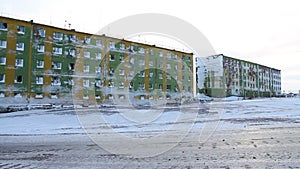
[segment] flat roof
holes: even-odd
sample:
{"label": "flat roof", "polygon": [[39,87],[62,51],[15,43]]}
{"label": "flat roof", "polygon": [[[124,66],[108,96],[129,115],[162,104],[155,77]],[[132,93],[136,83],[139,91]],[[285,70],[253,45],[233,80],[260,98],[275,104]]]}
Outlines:
{"label": "flat roof", "polygon": [[120,41],[123,41],[140,45],[148,46],[149,47],[153,47],[158,49],[171,51],[176,52],[178,52],[184,54],[193,55],[193,53],[189,53],[173,49],[161,47],[154,45],[146,44],[139,42],[130,41],[130,40],[121,39],[113,37],[107,36],[104,34],[100,35],[98,34],[94,34],[78,31],[77,31],[74,29],[67,29],[53,26],[44,24],[38,23],[33,22],[33,20],[27,21],[19,19],[12,18],[3,16],[0,16],[0,18],[4,18],[6,19],[13,20],[26,23],[34,24],[42,26],[48,27],[65,31],[68,31],[83,34],[90,36],[95,36],[99,37],[112,39]]}

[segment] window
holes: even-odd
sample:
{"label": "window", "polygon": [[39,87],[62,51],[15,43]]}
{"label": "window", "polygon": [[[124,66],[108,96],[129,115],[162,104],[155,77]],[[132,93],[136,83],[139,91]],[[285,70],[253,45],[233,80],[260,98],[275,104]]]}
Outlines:
{"label": "window", "polygon": [[68,81],[68,85],[74,85],[74,80],[71,78],[69,78]]}
{"label": "window", "polygon": [[139,64],[140,66],[144,66],[145,64],[145,60],[139,60]]}
{"label": "window", "polygon": [[145,53],[145,49],[141,47],[139,49],[139,53],[145,54],[143,53]]}
{"label": "window", "polygon": [[17,42],[16,46],[16,50],[23,51],[24,51],[24,43],[22,42]]}
{"label": "window", "polygon": [[130,82],[129,87],[129,89],[132,89],[134,86],[133,82]]}
{"label": "window", "polygon": [[139,89],[145,89],[145,83],[139,82]]}
{"label": "window", "polygon": [[153,65],[153,61],[149,61],[149,66],[152,67]]}
{"label": "window", "polygon": [[160,73],[159,75],[159,79],[163,79],[163,75]]}
{"label": "window", "polygon": [[54,32],[53,35],[53,39],[55,40],[59,40],[59,41],[63,40],[63,33],[58,32]]}
{"label": "window", "polygon": [[134,64],[134,58],[132,58],[134,57],[130,58],[130,63],[133,64]]}
{"label": "window", "polygon": [[101,67],[100,66],[96,66],[95,68],[95,72],[98,73],[102,72],[101,71]]}
{"label": "window", "polygon": [[178,68],[178,65],[175,65],[175,70],[179,69]]}
{"label": "window", "polygon": [[7,41],[1,40],[0,41],[0,48],[6,48],[7,44]]}
{"label": "window", "polygon": [[89,87],[89,79],[84,79],[83,82],[83,87]]}
{"label": "window", "polygon": [[102,53],[98,52],[100,53],[96,53],[96,59],[99,59],[99,61],[102,57]]}
{"label": "window", "polygon": [[121,43],[120,44],[120,48],[121,50],[125,50],[125,44]]}
{"label": "window", "polygon": [[176,54],[172,57],[174,57],[174,59],[178,59],[178,55]]}
{"label": "window", "polygon": [[139,77],[145,77],[145,72],[143,71],[141,71]]}
{"label": "window", "polygon": [[41,37],[45,37],[46,33],[47,32],[43,29],[39,29],[38,31],[38,35]]}
{"label": "window", "polygon": [[153,89],[153,84],[151,82],[149,85],[149,89]]}
{"label": "window", "polygon": [[55,76],[51,78],[51,84],[54,85],[60,86],[61,84],[61,78],[56,76]]}
{"label": "window", "polygon": [[90,58],[90,52],[89,51],[85,51],[84,53],[84,57],[89,58]]}
{"label": "window", "polygon": [[75,49],[69,49],[69,56],[74,57],[75,57],[76,53]]}
{"label": "window", "polygon": [[6,65],[6,57],[0,57],[0,65]]}
{"label": "window", "polygon": [[23,67],[23,59],[21,59],[17,58],[15,64],[15,66],[19,67]]}
{"label": "window", "polygon": [[0,22],[0,30],[7,30],[7,23]]}
{"label": "window", "polygon": [[39,93],[40,94],[36,94],[35,97],[37,99],[42,99],[43,98],[43,94]]}
{"label": "window", "polygon": [[109,74],[112,75],[114,74],[114,68],[110,67],[112,68],[109,68]]}
{"label": "window", "polygon": [[167,53],[166,59],[167,57],[167,59],[171,59],[171,53]]}
{"label": "window", "polygon": [[163,57],[163,53],[160,51],[159,53],[159,57]]}
{"label": "window", "polygon": [[37,51],[40,52],[44,52],[45,48],[45,46],[43,45],[38,45]]}
{"label": "window", "polygon": [[96,87],[100,88],[101,86],[101,80],[95,80],[95,87]]}
{"label": "window", "polygon": [[110,61],[115,61],[115,56],[113,55],[109,55],[110,57]]}
{"label": "window", "polygon": [[72,42],[76,42],[76,35],[71,34],[67,36],[65,36],[65,40],[68,41]]}
{"label": "window", "polygon": [[119,75],[124,75],[125,73],[124,74],[124,69],[120,69],[119,71]]}
{"label": "window", "polygon": [[1,98],[5,97],[5,93],[4,92],[0,92],[0,96]]}
{"label": "window", "polygon": [[90,44],[91,40],[91,38],[89,37],[85,37],[85,42],[86,44]]}
{"label": "window", "polygon": [[135,46],[134,45],[130,45],[130,49],[129,50],[130,52],[134,52],[135,50]]}
{"label": "window", "polygon": [[119,88],[124,88],[124,82],[120,82],[119,84]]}
{"label": "window", "polygon": [[5,74],[0,74],[0,83],[5,83]]}
{"label": "window", "polygon": [[150,78],[154,77],[153,76],[153,72],[150,72],[149,75]]}
{"label": "window", "polygon": [[58,54],[61,55],[62,53],[62,48],[57,47],[53,47],[53,52],[54,54]]}
{"label": "window", "polygon": [[23,81],[23,77],[21,75],[17,75],[19,76],[16,76],[14,82],[17,83],[22,83]]}
{"label": "window", "polygon": [[84,72],[87,72],[85,73],[89,72],[90,67],[88,66],[90,65],[84,65]]}
{"label": "window", "polygon": [[110,42],[110,49],[115,49],[115,42]]}
{"label": "window", "polygon": [[113,86],[114,88],[114,82],[113,81],[109,81],[109,82],[108,86],[112,88]]}
{"label": "window", "polygon": [[37,60],[37,68],[44,68],[44,61],[42,60]]}
{"label": "window", "polygon": [[99,39],[97,39],[96,42],[96,46],[101,47],[102,45],[102,41]]}
{"label": "window", "polygon": [[171,80],[171,75],[167,74],[167,79],[170,80]]}
{"label": "window", "polygon": [[18,34],[25,34],[25,27],[20,25],[18,25],[17,28]]}
{"label": "window", "polygon": [[124,55],[120,55],[119,60],[121,61],[119,62],[124,62]]}
{"label": "window", "polygon": [[171,65],[170,64],[166,64],[166,69],[171,69]]}
{"label": "window", "polygon": [[68,67],[70,71],[74,71],[74,63],[70,63],[68,66]]}
{"label": "window", "polygon": [[43,84],[43,77],[36,77],[36,84]]}
{"label": "window", "polygon": [[52,62],[52,69],[59,69],[59,71],[62,67],[62,63],[60,62]]}
{"label": "window", "polygon": [[171,90],[171,85],[167,85],[166,87],[168,88],[165,89],[170,90]]}

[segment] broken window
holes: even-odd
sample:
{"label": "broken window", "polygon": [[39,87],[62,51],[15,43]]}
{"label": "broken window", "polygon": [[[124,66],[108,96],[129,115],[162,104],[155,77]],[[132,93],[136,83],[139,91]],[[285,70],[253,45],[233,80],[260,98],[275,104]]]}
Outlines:
{"label": "broken window", "polygon": [[23,82],[23,78],[22,75],[18,75],[17,77],[16,75],[15,82],[16,83],[22,83]]}
{"label": "broken window", "polygon": [[7,30],[7,23],[0,22],[0,30]]}
{"label": "broken window", "polygon": [[109,68],[109,72],[111,76],[112,75],[114,74],[114,68],[110,67],[112,68]]}
{"label": "broken window", "polygon": [[151,82],[149,85],[149,89],[153,89],[153,84]]}
{"label": "broken window", "polygon": [[139,77],[145,77],[145,72],[143,71],[141,71]]}
{"label": "broken window", "polygon": [[110,80],[108,86],[110,87],[114,87],[114,82]]}
{"label": "broken window", "polygon": [[139,82],[139,89],[145,89],[145,83]]}
{"label": "broken window", "polygon": [[71,63],[68,65],[69,69],[69,70],[74,71],[74,63]]}
{"label": "broken window", "polygon": [[115,61],[115,56],[111,54],[112,55],[108,55],[110,56],[110,61]]}
{"label": "broken window", "polygon": [[0,74],[0,83],[5,83],[5,74]]}
{"label": "broken window", "polygon": [[74,57],[76,56],[76,51],[73,47],[72,49],[69,49],[69,56]]}

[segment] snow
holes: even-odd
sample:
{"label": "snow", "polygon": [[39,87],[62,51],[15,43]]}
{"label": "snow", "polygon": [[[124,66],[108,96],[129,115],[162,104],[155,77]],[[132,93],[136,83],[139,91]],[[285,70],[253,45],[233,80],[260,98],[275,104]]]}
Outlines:
{"label": "snow", "polygon": [[[207,108],[207,112],[203,111],[199,111],[198,107],[191,108],[189,112],[182,110],[181,112],[173,108],[173,110],[161,112],[152,121],[145,123],[138,123],[128,119],[121,113],[116,113],[115,108],[100,108],[106,111],[98,114],[100,116],[105,120],[106,124],[97,124],[100,126],[110,126],[115,132],[137,132],[139,133],[155,131],[164,131],[172,129],[172,126],[181,123],[186,123],[196,122],[192,129],[196,130],[203,127],[206,123],[211,123],[208,121],[211,117],[220,122],[219,127],[230,126],[236,127],[262,125],[272,125],[276,124],[285,125],[293,124],[298,125],[300,124],[300,98],[265,98],[249,100],[240,100],[240,98],[234,97],[219,101],[214,101],[207,103],[199,103],[200,106]],[[65,134],[84,134],[85,131],[78,120],[77,115],[71,107],[69,108],[63,108],[56,110],[32,110],[0,114],[0,135],[22,135]],[[146,115],[151,112],[148,110],[139,110],[139,113]],[[77,107],[78,110],[82,109],[87,113],[89,109],[96,109],[94,108],[88,108],[85,110],[81,107]],[[184,114],[185,119],[178,120],[180,115],[182,115]],[[196,112],[196,116],[191,115]]]}

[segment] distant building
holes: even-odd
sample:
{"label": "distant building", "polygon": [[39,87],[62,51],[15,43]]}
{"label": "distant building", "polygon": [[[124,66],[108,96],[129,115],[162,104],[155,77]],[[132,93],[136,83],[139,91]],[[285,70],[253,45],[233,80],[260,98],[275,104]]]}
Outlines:
{"label": "distant building", "polygon": [[145,44],[109,37],[102,35],[94,35],[67,29],[63,29],[51,26],[26,21],[3,17],[0,18],[0,99],[4,101],[9,101],[9,98],[13,98],[12,103],[16,101],[25,102],[32,102],[62,103],[71,103],[75,99],[85,102],[94,102],[101,103],[115,99],[130,99],[123,89],[127,88],[132,98],[141,100],[152,99],[160,99],[160,96],[151,91],[158,91],[168,98],[187,97],[192,97],[194,88],[193,84],[194,78],[191,73],[193,69],[194,62],[192,53],[187,53]]}
{"label": "distant building", "polygon": [[[226,56],[222,54],[217,55],[209,56],[205,58],[197,59],[202,61],[205,66],[205,80],[197,80],[198,83],[202,83],[205,87],[202,91],[211,96],[219,97],[226,96],[232,96],[255,97],[268,97],[277,96],[281,94],[281,71],[277,69],[272,68],[255,63],[243,60],[233,58]],[[197,64],[197,68],[199,71],[202,67]]]}

